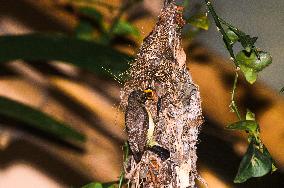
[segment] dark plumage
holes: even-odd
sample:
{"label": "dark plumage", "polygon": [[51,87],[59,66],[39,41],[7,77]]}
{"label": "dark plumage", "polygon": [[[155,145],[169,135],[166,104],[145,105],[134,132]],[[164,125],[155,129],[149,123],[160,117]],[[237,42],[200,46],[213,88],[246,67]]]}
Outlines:
{"label": "dark plumage", "polygon": [[126,108],[125,117],[126,129],[128,137],[129,144],[133,155],[136,162],[139,162],[146,148],[147,142],[147,133],[149,126],[149,117],[147,111],[145,107],[145,103],[147,99],[146,93],[140,90],[136,90],[131,92],[128,98],[128,104]]}
{"label": "dark plumage", "polygon": [[156,145],[154,146],[153,146],[149,148],[148,149],[159,156],[162,160],[163,161],[167,160],[170,156],[170,154],[169,150],[166,149],[160,146]]}

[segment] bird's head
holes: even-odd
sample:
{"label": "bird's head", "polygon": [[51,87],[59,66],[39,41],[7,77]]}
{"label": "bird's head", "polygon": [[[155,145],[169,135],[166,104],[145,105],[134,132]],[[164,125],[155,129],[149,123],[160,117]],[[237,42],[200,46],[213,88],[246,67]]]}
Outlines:
{"label": "bird's head", "polygon": [[148,88],[148,89],[141,91],[143,90],[135,90],[130,93],[128,100],[128,102],[134,101],[134,100],[139,102],[139,103],[143,104],[148,100],[153,100],[154,96],[154,91],[152,89]]}
{"label": "bird's head", "polygon": [[141,90],[135,90],[131,92],[128,98],[128,103],[136,101],[142,104],[144,104],[146,102],[147,98],[147,97],[146,93]]}

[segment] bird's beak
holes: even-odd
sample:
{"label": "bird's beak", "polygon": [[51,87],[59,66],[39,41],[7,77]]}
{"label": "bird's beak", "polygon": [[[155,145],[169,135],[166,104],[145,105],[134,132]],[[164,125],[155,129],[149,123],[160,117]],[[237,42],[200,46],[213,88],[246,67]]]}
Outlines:
{"label": "bird's beak", "polygon": [[154,93],[152,89],[146,89],[145,91],[144,89],[144,93],[145,93],[148,100],[153,100],[154,98]]}

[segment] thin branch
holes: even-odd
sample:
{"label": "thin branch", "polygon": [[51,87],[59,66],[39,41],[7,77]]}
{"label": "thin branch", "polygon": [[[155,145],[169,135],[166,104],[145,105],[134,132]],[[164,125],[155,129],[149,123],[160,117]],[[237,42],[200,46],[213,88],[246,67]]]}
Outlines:
{"label": "thin branch", "polygon": [[238,67],[233,50],[233,48],[231,42],[231,41],[227,35],[223,27],[222,26],[221,22],[220,22],[221,20],[216,13],[212,4],[210,0],[205,0],[206,4],[207,7],[212,16],[217,27],[217,30],[220,31],[223,37],[223,39],[225,43],[226,47],[230,54],[231,58],[231,59],[234,63],[236,67]]}
{"label": "thin branch", "polygon": [[236,114],[239,120],[242,120],[240,113],[238,109],[238,106],[236,105],[235,98],[236,89],[238,78],[238,73],[236,70],[235,75],[233,86],[231,97],[231,102],[230,106],[231,108]]}
{"label": "thin branch", "polygon": [[[129,146],[127,141],[126,141],[123,146],[123,153],[124,151],[123,159],[124,163],[128,161],[129,151]],[[122,188],[124,178],[125,174],[125,172],[126,171],[122,170],[120,175],[118,188]]]}

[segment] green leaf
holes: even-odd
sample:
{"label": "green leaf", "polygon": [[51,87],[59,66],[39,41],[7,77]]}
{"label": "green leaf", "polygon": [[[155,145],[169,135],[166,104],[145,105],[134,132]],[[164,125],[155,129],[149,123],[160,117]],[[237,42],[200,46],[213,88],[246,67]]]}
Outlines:
{"label": "green leaf", "polygon": [[243,50],[238,53],[236,57],[237,62],[239,65],[243,65],[247,67],[251,68],[256,72],[262,71],[263,69],[272,63],[272,58],[269,53],[261,51],[253,51],[249,53]]}
{"label": "green leaf", "polygon": [[29,60],[56,60],[63,61],[93,72],[99,75],[106,76],[110,77],[111,76],[108,72],[103,70],[102,67],[106,68],[111,70],[113,74],[119,74],[126,71],[129,67],[128,62],[134,60],[129,56],[119,52],[109,47],[98,44],[97,43],[68,37],[61,35],[50,35],[28,34],[29,35],[11,36],[0,36],[0,63],[4,63],[9,61],[18,59]]}
{"label": "green leaf", "polygon": [[251,142],[246,153],[243,158],[241,162],[236,176],[234,180],[235,183],[240,183],[244,182],[248,179],[254,177],[259,177],[263,176],[269,172],[271,171],[272,166],[272,162],[271,158],[257,149],[255,145]]}
{"label": "green leaf", "polygon": [[257,77],[257,73],[264,68],[264,67],[263,63],[258,62],[261,61],[263,62],[266,61],[266,57],[265,59],[259,59],[254,51],[248,52],[244,50],[241,50],[236,56],[236,60],[242,72],[243,72],[246,79],[250,84],[252,84],[256,81]]}
{"label": "green leaf", "polygon": [[248,53],[249,51],[250,53],[251,49],[255,46],[254,45],[258,38],[256,37],[250,37],[250,35],[246,35],[242,36],[243,35],[238,35],[239,39],[239,41],[240,41],[242,45]]}
{"label": "green leaf", "polygon": [[93,37],[93,27],[90,23],[85,21],[81,21],[77,26],[75,29],[75,33],[78,38],[87,40],[91,40]]}
{"label": "green leaf", "polygon": [[265,146],[264,144],[263,147],[263,154],[270,158],[272,162],[271,169],[271,173],[275,172],[277,169],[277,168],[274,163],[274,161],[271,155],[268,150]]}
{"label": "green leaf", "polygon": [[95,182],[88,184],[81,187],[82,188],[115,188],[114,184],[112,183],[104,183]]}
{"label": "green leaf", "polygon": [[250,120],[242,120],[244,121],[239,121],[231,124],[226,127],[227,129],[236,130],[243,130],[251,132],[255,132],[258,128],[258,125],[256,121]]}
{"label": "green leaf", "polygon": [[94,8],[92,7],[82,7],[78,10],[79,12],[79,13],[84,15],[92,19],[100,25],[101,25],[103,21],[103,17],[101,13]]}
{"label": "green leaf", "polygon": [[225,31],[227,35],[231,42],[231,44],[233,44],[237,42],[239,38],[238,37],[231,29],[228,29]]}
{"label": "green leaf", "polygon": [[261,52],[257,52],[258,58],[254,63],[253,66],[254,70],[259,71],[261,71],[266,67],[272,63],[272,58],[270,54],[268,52],[260,51]]}
{"label": "green leaf", "polygon": [[209,28],[210,23],[208,17],[204,14],[197,14],[199,15],[194,15],[190,17],[187,21],[187,23],[188,23],[194,26],[195,27],[206,30],[210,29]]}
{"label": "green leaf", "polygon": [[239,65],[240,68],[242,72],[243,72],[246,79],[250,84],[253,84],[257,79],[257,73],[253,68],[249,68],[249,67],[243,65]]}
{"label": "green leaf", "polygon": [[81,188],[103,188],[103,185],[101,183],[93,182],[95,183],[91,183],[84,186]]}
{"label": "green leaf", "polygon": [[246,118],[246,120],[250,120],[255,121],[255,114],[250,111],[251,110],[247,109]]}
{"label": "green leaf", "polygon": [[240,51],[238,54],[237,52],[236,58],[237,62],[239,65],[243,65],[248,67],[253,68],[254,63],[257,59],[257,58],[256,54],[252,52],[252,53],[247,52],[244,50]]}
{"label": "green leaf", "polygon": [[232,30],[238,37],[238,42],[239,40],[241,44],[246,51],[249,52],[254,48],[254,45],[258,38],[256,37],[252,37],[241,31],[235,27],[231,26],[232,25],[227,25],[231,31]]}
{"label": "green leaf", "polygon": [[272,163],[272,166],[271,173],[275,172],[278,168],[276,167],[274,163]]}
{"label": "green leaf", "polygon": [[139,37],[140,35],[140,33],[138,29],[130,23],[122,20],[121,20],[119,21],[118,21],[113,30],[113,33],[117,35],[132,35],[136,37]]}
{"label": "green leaf", "polygon": [[15,101],[7,98],[5,97],[0,97],[0,115],[2,115],[22,122],[25,123],[30,126],[43,131],[51,134],[60,138],[61,139],[81,141],[85,141],[85,136],[77,131],[60,122],[41,112],[33,108]]}

